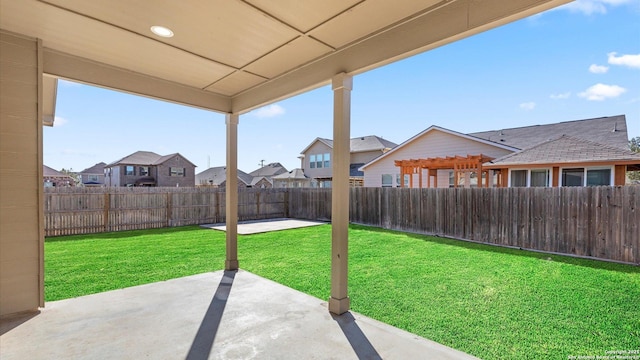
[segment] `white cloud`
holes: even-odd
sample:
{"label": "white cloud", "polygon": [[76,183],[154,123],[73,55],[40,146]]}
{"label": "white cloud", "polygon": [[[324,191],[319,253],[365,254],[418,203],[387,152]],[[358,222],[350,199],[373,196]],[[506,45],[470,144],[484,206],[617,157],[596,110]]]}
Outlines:
{"label": "white cloud", "polygon": [[592,86],[583,92],[582,92],[577,95],[591,101],[602,101],[608,98],[613,98],[617,97],[626,92],[626,89],[617,85],[608,85],[599,83]]}
{"label": "white cloud", "polygon": [[534,102],[528,102],[524,103],[521,103],[519,106],[520,108],[524,110],[529,111],[533,110],[536,106],[536,103]]}
{"label": "white cloud", "polygon": [[281,106],[277,104],[273,104],[265,107],[260,108],[256,110],[255,109],[254,115],[259,118],[269,118],[274,117],[285,114],[285,109]]}
{"label": "white cloud", "polygon": [[590,64],[589,70],[591,73],[598,74],[602,74],[608,72],[609,68],[608,66],[592,64],[591,66]]}
{"label": "white cloud", "polygon": [[558,8],[568,10],[572,12],[577,12],[582,13],[586,15],[599,14],[607,14],[607,7],[613,6],[617,6],[633,2],[630,0],[577,0]]}
{"label": "white cloud", "polygon": [[556,100],[567,99],[571,96],[571,92],[564,92],[566,93],[555,94],[551,94],[550,97],[551,99]]}
{"label": "white cloud", "polygon": [[64,118],[57,116],[55,116],[53,127],[57,127],[63,126],[68,123],[68,120]]}
{"label": "white cloud", "polygon": [[640,68],[640,54],[635,55],[631,55],[627,54],[627,55],[616,56],[617,54],[616,52],[612,52],[608,54],[608,63],[614,65],[620,65],[635,68]]}

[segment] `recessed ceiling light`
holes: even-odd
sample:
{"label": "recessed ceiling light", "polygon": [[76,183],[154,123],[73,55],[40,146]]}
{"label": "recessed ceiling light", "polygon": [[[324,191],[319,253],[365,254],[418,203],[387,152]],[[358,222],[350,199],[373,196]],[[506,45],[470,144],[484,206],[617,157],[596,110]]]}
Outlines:
{"label": "recessed ceiling light", "polygon": [[166,27],[162,26],[156,26],[151,26],[150,30],[155,34],[162,37],[169,38],[174,36],[174,35],[173,31]]}

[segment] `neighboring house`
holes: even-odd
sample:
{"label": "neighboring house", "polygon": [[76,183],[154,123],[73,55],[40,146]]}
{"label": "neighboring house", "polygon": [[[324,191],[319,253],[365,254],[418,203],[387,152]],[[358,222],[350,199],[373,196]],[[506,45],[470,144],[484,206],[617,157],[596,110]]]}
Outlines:
{"label": "neighboring house", "polygon": [[273,186],[277,188],[293,188],[310,187],[310,179],[305,175],[303,169],[297,168],[288,172],[277,175],[272,178],[273,182]]}
{"label": "neighboring house", "polygon": [[[277,175],[288,172],[280,163],[271,163],[260,168],[248,174],[238,169],[237,178],[238,176],[238,187],[269,188],[273,188],[273,182],[272,178]],[[226,167],[222,166],[220,167],[212,167],[196,175],[196,186],[226,187]]]}
{"label": "neighboring house", "polygon": [[[329,139],[317,138],[301,152],[301,167],[304,173],[310,180],[311,187],[331,187],[332,175],[331,162],[332,157],[333,141]],[[396,144],[377,136],[365,136],[350,139],[350,181],[353,186],[361,186],[363,181],[364,175],[359,169],[361,166],[387,152],[396,146]]]}
{"label": "neighboring house", "polygon": [[43,164],[43,181],[44,187],[65,187],[76,186],[76,181],[70,176],[47,166]]}
{"label": "neighboring house", "polygon": [[112,163],[105,165],[105,182],[106,186],[147,186],[170,187],[193,187],[195,184],[195,165],[178,153],[162,156],[153,152],[145,151],[138,151]]}
{"label": "neighboring house", "polygon": [[624,185],[625,172],[640,168],[640,155],[631,153],[628,147],[628,139],[625,115],[599,118],[464,134],[436,126],[432,126],[362,167],[365,174],[364,185],[374,187],[397,186],[423,187],[486,186],[553,186]]}
{"label": "neighboring house", "polygon": [[81,181],[84,186],[90,187],[105,186],[105,168],[106,164],[103,162],[101,162],[96,164],[91,167],[79,172],[80,178],[81,176]]}
{"label": "neighboring house", "polygon": [[485,165],[485,169],[498,169],[504,177],[503,182],[510,187],[585,186],[616,185],[626,185],[626,172],[640,170],[640,154],[611,145],[607,145],[565,135],[561,136],[526,149],[494,160]]}
{"label": "neighboring house", "polygon": [[287,173],[287,169],[278,162],[275,163],[271,163],[264,166],[249,173],[249,175],[253,177],[251,184],[250,183],[251,187],[262,188],[269,188],[273,187],[273,177],[285,173]]}
{"label": "neighboring house", "polygon": [[[213,167],[206,170],[200,173],[196,174],[195,179],[197,186],[202,186],[219,187],[221,188],[226,187],[226,166],[221,166],[219,167]],[[238,169],[237,173],[238,181],[238,188],[247,187],[251,187],[252,182],[254,177]]]}

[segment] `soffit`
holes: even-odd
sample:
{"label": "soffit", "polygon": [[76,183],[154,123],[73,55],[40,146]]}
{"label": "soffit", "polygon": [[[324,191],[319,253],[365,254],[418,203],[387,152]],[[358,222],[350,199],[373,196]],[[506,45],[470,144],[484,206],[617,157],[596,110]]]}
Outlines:
{"label": "soffit", "polygon": [[[0,0],[0,29],[41,39],[46,55],[51,53],[51,61],[44,59],[45,73],[183,103],[186,89],[199,99],[188,104],[225,112],[242,112],[327,83],[338,72],[356,74],[547,9],[568,2],[568,0],[445,0],[200,0],[182,1],[160,0]],[[170,27],[176,36],[162,39],[148,30],[153,24]],[[181,95],[171,96],[171,83]],[[125,80],[130,77],[135,78],[133,85]],[[159,86],[163,94],[157,95]]]}

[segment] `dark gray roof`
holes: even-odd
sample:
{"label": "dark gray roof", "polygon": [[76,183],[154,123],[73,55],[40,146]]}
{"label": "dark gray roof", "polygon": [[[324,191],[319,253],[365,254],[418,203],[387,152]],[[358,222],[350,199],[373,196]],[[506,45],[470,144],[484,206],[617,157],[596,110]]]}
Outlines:
{"label": "dark gray roof", "polygon": [[527,149],[493,160],[488,164],[495,165],[550,164],[599,162],[608,161],[637,161],[640,165],[640,154],[634,153],[628,149],[623,149],[573,137],[563,135],[553,140],[547,141]]}
{"label": "dark gray roof", "polygon": [[[373,135],[367,136],[350,138],[350,152],[362,152],[379,150],[382,151],[385,149],[391,149],[397,146],[397,144],[377,136]],[[321,138],[317,138],[312,144],[316,141],[320,141],[324,143],[329,147],[333,148],[333,140],[329,139]],[[304,153],[311,145],[301,152]]]}
{"label": "dark gray roof", "polygon": [[[204,183],[212,185],[220,185],[226,181],[226,166],[221,166],[219,167],[213,167],[206,170],[195,175],[195,181],[196,185],[200,185]],[[243,170],[238,170],[238,179],[246,185],[250,185],[253,179],[252,176],[242,171]]]}
{"label": "dark gray roof", "polygon": [[550,140],[562,135],[578,138],[622,149],[628,149],[628,139],[626,121],[626,117],[623,115],[616,116],[570,121],[544,125],[538,125],[472,133],[467,134],[480,138],[494,142],[515,147],[521,149],[525,149]]}
{"label": "dark gray roof", "polygon": [[290,179],[288,180],[299,179],[307,179],[309,178],[305,175],[303,170],[299,168],[297,168],[285,173],[283,173],[273,177],[272,179],[285,180]]}
{"label": "dark gray roof", "polygon": [[149,151],[137,151],[133,153],[120,159],[105,166],[106,167],[111,167],[117,165],[157,165],[161,164],[170,159],[176,156],[181,156],[185,160],[195,166],[194,164],[179,153],[175,153],[163,156],[153,152]]}
{"label": "dark gray roof", "polygon": [[154,152],[146,151],[137,151],[105,166],[110,167],[117,165],[125,164],[138,165],[151,165],[162,156]]}
{"label": "dark gray roof", "polygon": [[81,174],[104,174],[104,167],[107,165],[103,162],[101,162],[96,164],[89,168],[85,169],[84,170],[79,173]]}
{"label": "dark gray roof", "polygon": [[261,176],[257,176],[253,177],[250,184],[251,186],[255,186],[263,179],[270,183],[272,183],[271,177]]}
{"label": "dark gray roof", "polygon": [[287,172],[287,170],[284,166],[277,162],[275,163],[271,163],[264,166],[249,173],[249,175],[256,177],[272,177]]}
{"label": "dark gray roof", "polygon": [[362,177],[364,176],[364,172],[359,170],[359,168],[363,166],[366,163],[354,163],[350,164],[350,172],[349,176],[352,177]]}

